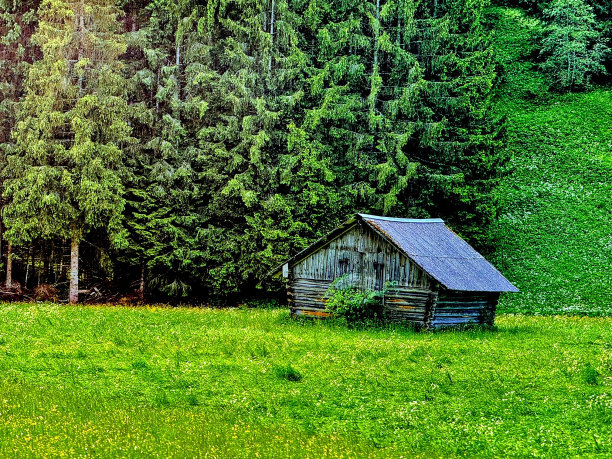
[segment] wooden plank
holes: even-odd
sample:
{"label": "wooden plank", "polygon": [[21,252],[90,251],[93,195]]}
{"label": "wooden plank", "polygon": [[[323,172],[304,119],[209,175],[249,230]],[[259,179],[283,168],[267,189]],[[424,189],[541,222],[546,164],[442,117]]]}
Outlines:
{"label": "wooden plank", "polygon": [[436,312],[436,320],[438,317],[443,318],[448,318],[477,317],[481,317],[481,311],[474,311],[470,312],[466,311],[461,311],[457,312],[442,312],[440,313]]}
{"label": "wooden plank", "polygon": [[301,304],[296,304],[293,309],[297,309],[311,311],[323,311],[326,309],[323,307],[319,307],[311,305],[305,304],[299,303]]}
{"label": "wooden plank", "polygon": [[296,309],[293,313],[294,315],[311,317],[320,318],[326,318],[331,316],[331,314],[327,312],[321,311],[314,311],[302,309]]}
{"label": "wooden plank", "polygon": [[447,304],[443,305],[438,309],[443,310],[463,309],[472,310],[482,310],[488,307],[490,305],[484,304],[468,304],[455,303],[451,304]]}
{"label": "wooden plank", "polygon": [[425,312],[425,305],[418,307],[420,306],[406,305],[401,305],[403,306],[398,306],[394,309],[398,311],[404,312],[408,311],[409,312],[414,312],[416,315],[417,313],[422,316]]}

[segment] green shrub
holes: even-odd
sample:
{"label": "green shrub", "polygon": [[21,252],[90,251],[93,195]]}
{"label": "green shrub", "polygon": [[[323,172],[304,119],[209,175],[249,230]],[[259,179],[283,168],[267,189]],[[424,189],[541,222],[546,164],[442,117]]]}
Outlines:
{"label": "green shrub", "polygon": [[326,311],[330,312],[334,317],[344,319],[349,323],[372,322],[380,321],[384,318],[383,305],[384,291],[361,290],[357,287],[349,285],[342,285],[341,278],[333,283],[326,293]]}

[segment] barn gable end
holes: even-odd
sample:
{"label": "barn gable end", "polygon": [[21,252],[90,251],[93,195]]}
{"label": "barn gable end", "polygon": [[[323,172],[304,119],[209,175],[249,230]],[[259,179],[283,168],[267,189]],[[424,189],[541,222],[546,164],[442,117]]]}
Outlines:
{"label": "barn gable end", "polygon": [[364,290],[382,290],[389,282],[393,282],[393,287],[385,298],[385,305],[393,318],[400,319],[423,321],[426,304],[432,288],[432,280],[425,272],[390,243],[366,225],[356,224],[337,237],[331,240],[292,266],[289,271],[288,291],[289,303],[292,313],[296,315],[327,316],[325,310],[325,295],[333,281],[344,276],[347,282]]}

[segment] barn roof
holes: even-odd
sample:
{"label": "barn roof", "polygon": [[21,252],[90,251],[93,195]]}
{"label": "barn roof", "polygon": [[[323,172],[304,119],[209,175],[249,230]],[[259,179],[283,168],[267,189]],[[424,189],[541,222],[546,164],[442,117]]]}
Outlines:
{"label": "barn roof", "polygon": [[[518,292],[517,288],[508,281],[501,273],[473,248],[445,225],[443,219],[413,219],[384,217],[365,214],[357,214],[353,218],[290,259],[287,263],[294,265],[338,237],[361,221],[372,229],[402,252],[442,285],[451,290],[491,292]],[[279,266],[274,272],[281,271]]]}
{"label": "barn roof", "polygon": [[447,227],[441,219],[429,219],[421,220],[381,217],[358,213],[357,217],[361,219],[382,236],[404,253],[432,277],[450,290],[500,292],[504,291],[515,292],[519,291],[500,272],[472,247]]}

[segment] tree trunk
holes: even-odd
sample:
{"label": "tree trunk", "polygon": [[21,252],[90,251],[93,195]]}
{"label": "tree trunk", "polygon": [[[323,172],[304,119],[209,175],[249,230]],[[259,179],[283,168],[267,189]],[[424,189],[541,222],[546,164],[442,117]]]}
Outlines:
{"label": "tree trunk", "polygon": [[376,18],[377,22],[376,29],[374,32],[374,52],[373,65],[373,69],[377,68],[378,62],[379,45],[380,27],[380,0],[376,0]]}
{"label": "tree trunk", "polygon": [[54,259],[55,247],[55,242],[51,240],[51,247],[45,249],[44,268],[44,282],[49,284],[52,283],[52,264]]}
{"label": "tree trunk", "polygon": [[37,254],[42,257],[42,249],[37,250],[37,248],[35,244],[32,249],[32,264],[33,276],[36,276],[36,283],[37,287],[40,286],[41,282],[41,271],[39,266],[37,266],[36,260]]}
{"label": "tree trunk", "polygon": [[272,0],[271,5],[271,11],[270,30],[270,34],[272,43],[270,51],[270,56],[268,64],[268,70],[271,71],[272,69],[272,58],[274,46],[274,24],[275,16],[274,18],[275,10],[274,12],[275,6],[275,0]]}
{"label": "tree trunk", "polygon": [[[181,87],[181,70],[180,72],[181,64],[181,45],[183,38],[181,33],[180,39],[176,43],[176,94],[177,100],[182,100],[181,95],[182,88]],[[181,113],[179,109],[173,111],[173,116],[179,121],[181,121]],[[179,136],[176,136],[176,148],[179,149],[180,147],[180,141]],[[181,31],[182,29],[181,25],[177,27],[181,27]]]}
{"label": "tree trunk", "polygon": [[[2,260],[3,248],[3,226],[1,221],[0,223],[0,260]],[[1,210],[0,212],[1,214]]]}
{"label": "tree trunk", "polygon": [[[78,32],[79,36],[78,53],[78,61],[80,62],[82,58],[82,50],[84,46],[84,34],[85,28],[84,21],[85,9],[84,0],[81,0],[81,8],[79,16],[79,21]],[[84,83],[82,73],[79,77],[79,97],[83,96],[84,88]]]}
{"label": "tree trunk", "polygon": [[12,287],[12,269],[13,265],[12,260],[12,246],[9,242],[7,250],[7,259],[6,280],[6,288],[10,290]]}
{"label": "tree trunk", "polygon": [[28,288],[28,282],[30,274],[30,259],[33,258],[33,247],[31,244],[30,247],[28,251],[28,255],[27,255],[25,260],[26,264],[26,270],[23,288],[26,289]]}
{"label": "tree trunk", "polygon": [[73,304],[78,302],[79,298],[78,294],[79,284],[78,276],[79,274],[79,243],[77,238],[73,236],[71,244],[71,248],[70,279],[69,298],[69,302]]}
{"label": "tree trunk", "polygon": [[59,269],[56,274],[55,283],[58,283],[60,279],[64,279],[64,258],[65,246],[65,242],[66,241],[62,240],[60,252]]}
{"label": "tree trunk", "polygon": [[144,302],[145,294],[145,266],[146,266],[144,262],[142,262],[141,267],[141,271],[140,282],[138,292],[139,300],[140,302]]}
{"label": "tree trunk", "polygon": [[402,34],[401,33],[401,16],[403,9],[403,3],[404,2],[400,3],[397,15],[397,29],[396,36],[397,34],[396,42],[398,46],[398,47],[402,48],[401,39]]}

